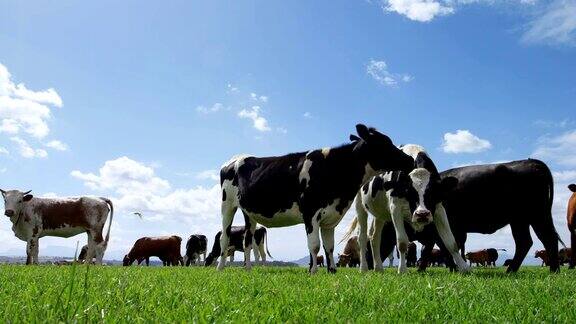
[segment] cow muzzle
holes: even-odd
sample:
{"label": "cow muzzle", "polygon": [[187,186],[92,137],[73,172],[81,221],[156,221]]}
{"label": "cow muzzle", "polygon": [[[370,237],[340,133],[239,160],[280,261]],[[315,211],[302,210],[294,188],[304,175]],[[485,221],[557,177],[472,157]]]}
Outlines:
{"label": "cow muzzle", "polygon": [[430,223],[432,220],[432,216],[430,211],[426,210],[418,210],[413,213],[412,221],[413,223],[426,224]]}
{"label": "cow muzzle", "polygon": [[6,209],[4,215],[5,213],[5,216],[9,217],[13,217],[15,214],[14,210]]}

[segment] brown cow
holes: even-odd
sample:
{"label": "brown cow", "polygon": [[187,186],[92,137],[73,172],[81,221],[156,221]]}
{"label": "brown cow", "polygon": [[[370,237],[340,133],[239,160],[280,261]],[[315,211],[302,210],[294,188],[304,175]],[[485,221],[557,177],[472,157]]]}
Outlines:
{"label": "brown cow", "polygon": [[[567,221],[568,227],[571,237],[571,248],[576,248],[576,184],[570,184],[568,187],[573,193],[570,198],[568,203],[567,214]],[[576,255],[572,254],[571,255],[569,264],[569,268],[572,269],[576,266]]]}
{"label": "brown cow", "polygon": [[441,266],[446,264],[446,257],[444,253],[439,249],[432,249],[431,253],[430,254],[430,265],[433,266]]}
{"label": "brown cow", "polygon": [[542,259],[542,263],[541,266],[547,266],[549,262],[549,260],[548,255],[546,250],[537,250],[535,253],[535,258],[539,258]]}
{"label": "brown cow", "polygon": [[346,244],[342,253],[338,255],[339,259],[337,266],[340,267],[344,267],[347,265],[350,267],[356,267],[360,262],[360,249],[358,241],[358,236],[351,236],[348,240]]}
{"label": "brown cow", "polygon": [[465,254],[466,258],[470,263],[471,267],[474,262],[477,266],[481,265],[483,266],[487,266],[491,261],[490,255],[486,249],[481,250],[472,252],[469,252]]}
{"label": "brown cow", "polygon": [[165,266],[182,264],[180,265],[184,265],[183,259],[180,253],[182,239],[178,236],[166,236],[162,237],[144,237],[137,240],[128,254],[124,256],[123,265],[126,266],[130,266],[136,260],[140,265],[142,261],[146,261],[146,265],[149,266],[149,258],[154,256],[159,258]]}
{"label": "brown cow", "polygon": [[[101,264],[109,240],[113,214],[113,205],[110,199],[93,197],[59,198],[39,198],[31,196],[30,191],[24,192],[16,190],[5,191],[0,189],[4,199],[5,209],[5,214],[13,224],[12,229],[16,237],[27,242],[27,259],[26,264],[38,264],[39,239],[46,236],[53,236],[67,238],[83,233],[88,235],[88,244],[87,259],[96,258],[96,264]],[[108,217],[110,213],[110,221],[106,236],[103,236],[103,230]]]}

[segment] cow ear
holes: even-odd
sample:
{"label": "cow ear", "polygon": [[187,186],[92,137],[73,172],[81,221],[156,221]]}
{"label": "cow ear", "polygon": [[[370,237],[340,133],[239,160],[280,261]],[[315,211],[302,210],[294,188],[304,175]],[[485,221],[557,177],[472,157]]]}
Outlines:
{"label": "cow ear", "polygon": [[349,138],[350,138],[350,141],[355,142],[359,141],[360,139],[359,137],[353,134],[351,134]]}
{"label": "cow ear", "polygon": [[568,187],[568,189],[572,191],[572,192],[576,192],[576,184],[570,184]]}
{"label": "cow ear", "polygon": [[33,197],[33,195],[29,194],[28,194],[23,197],[23,201],[26,202],[30,201]]}
{"label": "cow ear", "polygon": [[357,124],[356,127],[357,132],[359,137],[366,141],[367,141],[370,135],[370,131],[369,131],[368,127],[362,124]]}

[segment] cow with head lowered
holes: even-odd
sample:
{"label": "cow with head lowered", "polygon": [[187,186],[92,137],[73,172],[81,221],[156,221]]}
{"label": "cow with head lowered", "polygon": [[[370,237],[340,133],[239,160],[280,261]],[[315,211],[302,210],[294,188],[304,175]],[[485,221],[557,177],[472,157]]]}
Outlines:
{"label": "cow with head lowered", "polygon": [[[246,226],[231,226],[229,232],[229,243],[227,248],[224,253],[225,257],[230,257],[230,261],[234,262],[234,255],[236,251],[245,252],[244,248],[246,231]],[[266,262],[266,255],[273,258],[268,250],[267,235],[267,230],[263,227],[256,227],[256,228],[252,237],[254,248],[254,255],[256,263],[261,258],[263,266]],[[211,251],[205,259],[205,266],[211,266],[217,258],[222,255],[221,247],[220,244],[222,232],[220,230],[215,237],[213,247]]]}
{"label": "cow with head lowered", "polygon": [[148,237],[143,237],[137,240],[136,241],[130,251],[124,257],[123,262],[123,266],[130,266],[136,261],[139,266],[144,260],[148,267],[150,262],[150,257],[158,257],[162,262],[164,266],[171,266],[184,265],[184,261],[180,253],[182,238],[173,234],[172,236]]}
{"label": "cow with head lowered", "polygon": [[[25,192],[14,190],[0,190],[4,199],[5,214],[13,224],[12,229],[16,237],[27,242],[27,259],[26,264],[38,264],[39,239],[46,236],[53,236],[66,238],[87,232],[88,242],[87,260],[95,259],[95,264],[101,264],[109,240],[113,214],[113,204],[109,199],[92,197],[62,198],[36,198],[29,191]],[[106,236],[103,236],[103,230],[108,217],[110,213],[110,221]]]}
{"label": "cow with head lowered", "polygon": [[[433,223],[443,244],[447,247],[461,272],[467,272],[469,267],[459,253],[457,244],[451,230],[447,214],[443,205],[443,199],[449,190],[456,185],[457,180],[453,178],[441,179],[435,165],[424,149],[420,145],[409,144],[401,147],[402,151],[412,159],[413,169],[409,172],[395,171],[375,176],[371,181],[365,184],[359,192],[356,201],[357,216],[352,222],[346,235],[352,234],[358,224],[359,230],[359,243],[362,251],[366,251],[367,237],[367,221],[369,213],[374,216],[374,228],[371,240],[375,270],[382,271],[381,249],[382,230],[386,224],[393,224],[395,230],[396,246],[400,254],[399,258],[398,273],[407,272],[406,255],[410,238],[404,224],[409,224],[410,229],[414,232],[422,232],[427,225]],[[364,253],[360,253],[361,271],[367,271],[369,267]],[[385,256],[391,251],[384,251]]]}
{"label": "cow with head lowered", "polygon": [[[245,267],[251,269],[250,256],[252,237],[257,223],[270,227],[283,227],[304,223],[311,262],[309,272],[314,274],[317,270],[316,257],[321,247],[320,236],[324,248],[328,272],[336,272],[333,254],[334,246],[334,230],[352,203],[360,187],[373,176],[387,171],[402,170],[409,172],[413,167],[413,160],[395,146],[388,137],[372,128],[360,124],[356,126],[358,135],[350,135],[351,142],[338,147],[320,149],[274,157],[262,157],[245,156],[234,158],[223,166],[221,170],[222,204],[222,224],[221,251],[228,246],[229,234],[234,215],[239,207],[243,212],[247,229],[245,237]],[[225,266],[225,256],[222,252],[219,271]]]}
{"label": "cow with head lowered", "polygon": [[188,266],[191,264],[195,264],[199,265],[201,260],[201,254],[206,262],[207,239],[205,235],[198,234],[194,234],[189,237],[186,246],[186,251],[184,259],[185,265]]}

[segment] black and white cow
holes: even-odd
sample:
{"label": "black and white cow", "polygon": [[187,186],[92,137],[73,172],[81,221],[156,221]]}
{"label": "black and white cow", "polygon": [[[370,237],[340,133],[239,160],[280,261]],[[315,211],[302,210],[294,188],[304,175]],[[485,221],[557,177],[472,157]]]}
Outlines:
{"label": "black and white cow", "polygon": [[[222,251],[228,245],[230,229],[234,215],[238,208],[242,210],[248,230],[245,241],[245,261],[247,270],[251,267],[250,259],[251,239],[257,223],[270,227],[283,227],[304,223],[306,232],[311,261],[310,273],[315,273],[317,269],[316,257],[320,248],[320,235],[321,233],[329,272],[336,272],[333,255],[334,245],[334,229],[348,209],[361,186],[373,176],[386,171],[399,170],[410,171],[413,167],[413,160],[397,148],[388,137],[371,128],[360,124],[356,126],[358,135],[350,135],[351,142],[335,148],[327,148],[275,157],[267,157],[261,158],[249,156],[238,157],[225,164],[221,170],[223,233],[221,240]],[[225,265],[225,257],[223,253],[217,269],[221,270]]]}
{"label": "black and white cow", "polygon": [[201,261],[201,254],[204,258],[204,262],[206,260],[207,240],[205,235],[198,234],[194,234],[189,237],[186,246],[186,251],[184,259],[185,265],[188,266],[193,263],[199,265]]}
{"label": "black and white cow", "polygon": [[[16,237],[27,242],[27,264],[38,263],[39,239],[46,236],[53,236],[67,238],[83,233],[87,233],[88,239],[88,250],[86,254],[86,259],[91,260],[95,258],[95,263],[100,266],[109,240],[113,214],[113,204],[109,199],[92,197],[62,198],[37,198],[30,194],[30,191],[24,192],[16,190],[5,191],[0,189],[4,199],[5,209],[5,214],[13,224],[12,229]],[[108,217],[110,213],[110,221],[107,232],[106,237],[103,237],[103,230]]]}
{"label": "black and white cow", "polygon": [[[224,255],[230,257],[230,261],[234,262],[234,254],[236,251],[245,252],[244,242],[246,231],[246,226],[231,226],[229,236],[229,243],[227,251]],[[263,227],[257,227],[253,236],[253,244],[257,247],[253,249],[255,260],[257,263],[261,257],[262,261],[262,265],[264,265],[266,261],[266,254],[272,258],[271,254],[268,250],[267,235],[267,230]],[[205,258],[205,265],[208,266],[212,265],[215,260],[222,254],[220,244],[222,232],[220,231],[216,234],[213,247],[207,258]]]}
{"label": "black and white cow", "polygon": [[[393,223],[396,233],[397,247],[400,253],[398,269],[398,273],[407,272],[406,254],[410,240],[405,228],[405,222],[409,223],[414,231],[419,232],[423,230],[425,226],[433,222],[443,242],[453,257],[460,271],[467,272],[469,268],[465,261],[459,253],[442,201],[445,192],[456,185],[456,179],[449,177],[441,180],[435,165],[423,148],[418,145],[409,144],[402,147],[402,151],[413,159],[414,169],[408,173],[398,171],[390,172],[374,177],[370,182],[365,184],[360,191],[356,200],[357,217],[353,221],[348,231],[348,236],[353,232],[357,223],[359,227],[359,243],[362,251],[366,251],[367,237],[367,226],[368,212],[374,216],[374,227],[371,241],[374,261],[375,271],[382,271],[382,263],[380,250],[382,229],[386,223]],[[368,271],[366,253],[360,253],[361,259],[361,271]]]}

